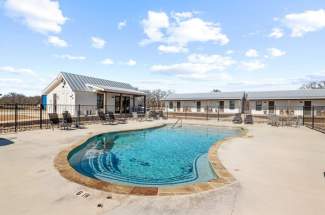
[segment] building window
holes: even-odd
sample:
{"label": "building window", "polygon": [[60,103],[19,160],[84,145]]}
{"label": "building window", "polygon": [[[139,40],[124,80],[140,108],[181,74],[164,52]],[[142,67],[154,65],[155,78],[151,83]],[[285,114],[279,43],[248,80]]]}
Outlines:
{"label": "building window", "polygon": [[104,107],[104,94],[97,94],[97,108],[99,109],[103,109]]}
{"label": "building window", "polygon": [[173,102],[171,100],[169,103],[169,108],[172,109],[173,109]]}
{"label": "building window", "polygon": [[261,111],[262,109],[262,101],[258,100],[260,101],[256,101],[256,111]]}
{"label": "building window", "polygon": [[230,100],[229,103],[229,108],[230,110],[234,110],[235,108],[235,100]]}

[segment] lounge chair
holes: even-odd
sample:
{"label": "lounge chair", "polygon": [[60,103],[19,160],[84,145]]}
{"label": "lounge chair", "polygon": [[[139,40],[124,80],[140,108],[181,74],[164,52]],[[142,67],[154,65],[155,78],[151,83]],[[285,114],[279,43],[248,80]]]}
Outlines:
{"label": "lounge chair", "polygon": [[247,124],[253,124],[253,116],[251,114],[247,114],[244,119],[244,123]]}
{"label": "lounge chair", "polygon": [[69,130],[67,129],[71,128],[72,124],[73,124],[73,120],[70,113],[67,111],[66,111],[62,113],[63,117],[63,121],[62,126],[64,129],[65,131],[65,129]]}
{"label": "lounge chair", "polygon": [[116,118],[113,112],[109,112],[108,111],[109,119],[113,124],[115,122],[116,124],[116,122],[121,124],[125,124],[127,123],[127,119],[125,118]]}
{"label": "lounge chair", "polygon": [[106,124],[111,122],[110,121],[108,117],[107,117],[103,111],[98,111],[98,116],[100,120],[102,123],[102,124]]}
{"label": "lounge chair", "polygon": [[151,112],[146,112],[145,115],[145,121],[153,121],[153,118]]}
{"label": "lounge chair", "polygon": [[48,116],[49,116],[50,124],[52,128],[52,130],[54,130],[54,126],[60,127],[60,121],[57,113],[49,113]]}
{"label": "lounge chair", "polygon": [[169,119],[164,115],[163,111],[159,111],[159,113],[158,113],[160,118],[165,119]]}
{"label": "lounge chair", "polygon": [[232,121],[232,122],[236,124],[241,124],[243,121],[240,113],[239,113],[235,114],[235,115]]}
{"label": "lounge chair", "polygon": [[132,119],[136,120],[137,121],[143,121],[143,119],[141,116],[140,118],[137,112],[132,112]]}

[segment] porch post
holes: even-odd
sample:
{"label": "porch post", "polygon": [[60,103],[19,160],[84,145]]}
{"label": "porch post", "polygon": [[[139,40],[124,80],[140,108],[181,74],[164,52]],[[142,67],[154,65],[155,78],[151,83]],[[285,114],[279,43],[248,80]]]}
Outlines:
{"label": "porch post", "polygon": [[146,113],[146,95],[144,95],[144,113]]}
{"label": "porch post", "polygon": [[135,95],[133,95],[133,106],[132,110],[134,110],[131,112],[135,112]]}
{"label": "porch post", "polygon": [[122,94],[120,94],[120,115],[122,112]]}

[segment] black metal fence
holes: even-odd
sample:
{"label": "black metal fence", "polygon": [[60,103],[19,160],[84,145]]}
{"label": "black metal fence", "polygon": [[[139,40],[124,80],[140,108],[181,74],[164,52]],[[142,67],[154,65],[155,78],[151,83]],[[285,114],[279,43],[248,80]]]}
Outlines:
{"label": "black metal fence", "polygon": [[41,129],[50,127],[49,113],[57,113],[61,121],[63,117],[62,113],[68,111],[71,115],[74,121],[86,123],[98,123],[100,120],[98,114],[99,111],[103,111],[104,113],[113,112],[118,117],[130,117],[132,112],[136,112],[140,114],[144,114],[144,108],[140,107],[135,107],[130,109],[126,108],[116,111],[116,107],[112,105],[106,105],[102,107],[98,107],[97,105],[54,105],[50,104],[46,105],[24,104],[0,104],[0,133],[11,132],[15,132],[34,129],[37,128]]}
{"label": "black metal fence", "polygon": [[[66,111],[70,112],[75,121],[86,123],[96,123],[100,122],[98,115],[98,111],[109,112],[113,112],[118,116],[128,117],[132,116],[131,112],[136,112],[140,114],[144,114],[144,107],[136,107],[132,108],[126,107],[120,108],[113,105],[107,105],[99,108],[97,105],[55,105],[49,104],[45,106],[44,105],[24,104],[0,104],[0,133],[9,132],[14,132],[39,128],[50,128],[49,113],[57,113],[60,118],[63,118],[62,113]],[[307,127],[324,132],[325,132],[325,106],[314,106],[310,107],[294,106],[275,106],[270,108],[253,109],[246,111],[246,114],[252,114],[254,118],[254,122],[268,122],[272,116],[277,116],[280,121],[285,125],[287,121],[297,120]],[[216,106],[183,106],[181,107],[175,107],[171,108],[167,107],[150,107],[145,111],[163,111],[164,115],[168,118],[199,119],[212,120],[224,120],[231,121],[235,114],[241,113],[242,109]]]}

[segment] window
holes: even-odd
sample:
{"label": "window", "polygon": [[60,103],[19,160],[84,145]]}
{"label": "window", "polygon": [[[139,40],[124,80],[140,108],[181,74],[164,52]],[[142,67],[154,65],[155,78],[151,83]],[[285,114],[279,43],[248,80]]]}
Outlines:
{"label": "window", "polygon": [[230,100],[229,103],[229,108],[230,110],[234,110],[235,108],[235,100]]}
{"label": "window", "polygon": [[201,102],[199,101],[197,101],[197,112],[201,112]]}
{"label": "window", "polygon": [[262,101],[258,100],[257,102],[256,100],[256,111],[261,111],[262,109]]}
{"label": "window", "polygon": [[171,100],[169,103],[169,108],[172,109],[173,109],[173,102]]}
{"label": "window", "polygon": [[104,107],[104,94],[97,94],[97,108],[99,109],[103,109]]}

